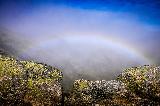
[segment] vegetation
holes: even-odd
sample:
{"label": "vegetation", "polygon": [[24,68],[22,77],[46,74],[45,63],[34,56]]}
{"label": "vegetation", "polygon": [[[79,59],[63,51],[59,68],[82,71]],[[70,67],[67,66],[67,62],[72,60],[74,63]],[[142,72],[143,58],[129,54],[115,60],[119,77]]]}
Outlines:
{"label": "vegetation", "polygon": [[42,63],[38,63],[33,61],[19,61],[12,57],[8,56],[4,54],[0,54],[0,106],[7,106],[9,105],[14,106],[18,105],[21,106],[25,105],[30,106],[48,106],[52,105],[57,106],[63,105],[68,106],[91,106],[95,105],[104,106],[127,106],[125,105],[134,106],[143,106],[147,105],[154,106],[160,106],[160,66],[148,66],[148,65],[136,67],[129,68],[125,70],[118,76],[116,80],[107,81],[103,80],[99,81],[92,81],[81,79],[75,81],[71,90],[71,91],[65,94],[62,92],[62,88],[61,81],[63,77],[61,71],[56,68],[50,66]]}
{"label": "vegetation", "polygon": [[160,100],[160,67],[145,65],[146,66],[135,67],[127,69],[120,75],[119,75],[117,79],[120,80],[126,84],[127,88],[128,89],[135,93],[138,96],[144,99],[151,100],[151,101],[155,101],[159,102]]}
{"label": "vegetation", "polygon": [[70,95],[71,96],[67,97],[66,104],[77,106],[90,106],[94,105],[107,106],[127,106],[125,105],[134,106],[143,106],[148,105],[159,106],[160,104],[160,67],[154,66],[150,66],[144,65],[146,66],[133,67],[125,70],[118,76],[116,80],[107,81],[103,80],[99,81],[91,81],[82,79],[78,80],[76,80],[73,86],[73,90]]}
{"label": "vegetation", "polygon": [[56,105],[60,105],[60,102],[62,98],[62,89],[61,85],[62,73],[57,69],[47,65],[41,63],[37,63],[32,61],[19,61],[13,58],[8,56],[0,55],[0,105],[22,105],[26,104],[35,105],[51,105],[55,104]]}

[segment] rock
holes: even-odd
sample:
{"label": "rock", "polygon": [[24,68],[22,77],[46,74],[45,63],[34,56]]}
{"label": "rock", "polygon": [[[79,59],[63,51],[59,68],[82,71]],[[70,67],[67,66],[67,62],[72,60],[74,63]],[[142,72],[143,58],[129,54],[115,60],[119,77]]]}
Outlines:
{"label": "rock", "polygon": [[25,70],[27,70],[26,75],[27,81],[28,79],[27,85],[27,89],[28,89],[26,94],[24,98],[25,101],[31,102],[32,105],[53,105],[53,104],[57,106],[58,104],[59,106],[62,98],[62,89],[60,81],[62,77],[62,76],[61,72],[57,69],[50,66],[44,65],[46,64],[36,63],[32,61],[21,61],[19,62],[23,64]]}
{"label": "rock", "polygon": [[116,106],[127,106],[125,105],[134,106],[160,106],[160,67],[152,66],[142,66],[140,67],[135,67],[124,70],[117,78],[116,80],[107,81],[103,80],[99,81],[92,81],[81,79],[74,82],[72,91],[67,96],[65,100],[65,102],[66,106]]}
{"label": "rock", "polygon": [[117,98],[122,97],[127,93],[127,90],[125,88],[125,84],[119,81],[114,80],[108,81],[103,80],[99,81],[92,81],[80,79],[75,81],[73,86],[73,90],[69,96],[66,100],[66,104],[74,106],[92,106],[96,105],[103,106],[119,105],[123,105],[122,100],[121,101]]}
{"label": "rock", "polygon": [[13,58],[1,55],[0,56],[0,105],[32,105],[37,106],[50,105],[54,105],[58,106],[61,105],[62,95],[62,87],[61,83],[62,77],[62,73],[57,69],[52,67],[45,64],[33,62],[34,61],[19,61]]}
{"label": "rock", "polygon": [[60,70],[45,64],[32,61],[21,61],[0,52],[0,106],[24,106],[22,105],[31,106],[62,106],[60,105],[69,106],[127,106],[160,106],[160,66],[146,66],[148,65],[137,67],[133,67],[125,70],[116,78],[118,79],[108,81],[104,80],[96,81],[92,81],[81,79],[75,81],[72,88],[70,92],[62,92],[62,86],[61,82],[62,78],[62,74]]}
{"label": "rock", "polygon": [[[141,98],[140,102],[143,104],[144,103],[149,104],[160,105],[160,67],[158,66],[154,66],[144,65],[146,66],[134,67],[127,69],[119,75],[117,79],[121,81],[126,84],[127,89],[131,90],[134,94]],[[144,101],[143,103],[141,102]]]}
{"label": "rock", "polygon": [[25,72],[22,65],[15,59],[14,58],[1,55],[0,56],[0,105],[7,105],[11,104],[9,105],[21,104],[22,102],[22,100],[26,91],[25,88],[26,90],[25,83],[28,81],[24,80],[23,81],[23,76]]}

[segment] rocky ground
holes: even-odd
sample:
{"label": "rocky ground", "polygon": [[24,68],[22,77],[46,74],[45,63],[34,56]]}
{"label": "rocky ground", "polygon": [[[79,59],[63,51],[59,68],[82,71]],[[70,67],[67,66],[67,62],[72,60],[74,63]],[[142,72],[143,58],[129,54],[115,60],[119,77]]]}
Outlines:
{"label": "rocky ground", "polygon": [[116,80],[107,81],[103,80],[99,81],[91,81],[80,79],[81,80],[76,80],[73,85],[73,89],[69,96],[66,98],[66,102],[67,106],[117,106],[159,106],[160,104],[160,67],[152,66],[144,66],[140,67],[136,67],[128,69],[123,72],[118,76]]}
{"label": "rocky ground", "polygon": [[63,92],[62,85],[61,81],[63,80],[62,72],[55,68],[42,63],[38,63],[33,61],[21,61],[9,56],[4,54],[5,53],[0,53],[0,106],[25,106],[23,105],[30,106],[160,106],[160,66],[151,66],[145,65],[147,66],[133,67],[125,70],[114,80],[108,81],[104,80],[98,81],[91,81],[82,79],[76,80],[73,84],[73,88],[68,92]]}
{"label": "rocky ground", "polygon": [[26,105],[40,106],[53,105],[59,106],[61,105],[62,95],[62,87],[61,83],[62,77],[62,73],[57,69],[47,65],[46,64],[38,63],[31,61],[19,61],[12,57],[7,56],[3,55],[0,55],[0,106],[6,106],[10,105],[13,106],[17,105],[21,106]]}

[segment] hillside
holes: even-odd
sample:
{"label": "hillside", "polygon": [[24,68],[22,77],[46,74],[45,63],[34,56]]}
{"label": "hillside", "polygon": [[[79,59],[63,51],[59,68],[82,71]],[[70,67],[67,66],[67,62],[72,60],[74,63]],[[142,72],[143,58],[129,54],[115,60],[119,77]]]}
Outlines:
{"label": "hillside", "polygon": [[107,81],[105,80],[95,81],[91,81],[83,79],[76,80],[73,84],[73,88],[68,92],[63,92],[63,88],[62,81],[63,79],[62,72],[56,68],[50,66],[43,63],[39,63],[32,61],[26,61],[18,60],[1,52],[0,55],[0,106],[25,106],[23,105],[31,106],[62,106],[60,105],[69,106],[127,106],[147,106],[145,105],[154,106],[160,106],[160,66],[154,66],[144,65],[146,66],[133,67],[125,70],[114,80]]}

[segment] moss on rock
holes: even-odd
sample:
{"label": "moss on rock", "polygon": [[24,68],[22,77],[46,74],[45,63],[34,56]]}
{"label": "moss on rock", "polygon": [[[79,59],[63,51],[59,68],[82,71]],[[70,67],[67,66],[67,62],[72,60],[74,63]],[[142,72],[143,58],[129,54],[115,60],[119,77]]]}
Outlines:
{"label": "moss on rock", "polygon": [[[76,80],[74,84],[73,85],[73,90],[70,95],[65,102],[66,102],[66,106],[72,105],[73,106],[88,106],[97,105],[102,106],[118,105],[119,102],[116,99],[126,92],[126,90],[124,84],[122,82],[114,80],[108,81],[103,80],[99,81],[92,81],[81,79],[80,80]],[[122,105],[122,101],[121,100],[121,105]]]}
{"label": "moss on rock", "polygon": [[82,79],[78,80],[75,81],[73,85],[73,89],[70,93],[68,97],[66,97],[65,104],[66,102],[66,106],[91,106],[95,105],[102,106],[144,106],[148,105],[155,106],[160,106],[160,67],[154,66],[149,66],[145,65],[147,66],[133,67],[125,70],[118,76],[116,80],[107,81],[103,80],[99,81],[91,81]]}
{"label": "moss on rock", "polygon": [[133,92],[138,96],[144,99],[147,99],[149,102],[149,100],[153,101],[158,102],[160,101],[160,67],[156,66],[149,66],[145,65],[147,66],[134,67],[127,69],[119,75],[117,79],[125,83],[128,89],[129,89]]}
{"label": "moss on rock", "polygon": [[[27,92],[25,96],[25,101],[30,101],[33,105],[42,104],[40,105],[60,105],[62,93],[62,90],[60,81],[62,77],[62,76],[61,72],[57,69],[47,65],[40,63],[36,63],[32,61],[21,61],[19,62],[23,64],[25,70],[27,70],[27,74],[26,72],[28,82],[27,83],[27,88],[28,88]],[[59,101],[59,103],[57,104],[57,101]]]}
{"label": "moss on rock", "polygon": [[147,106],[145,105],[154,106],[160,106],[160,66],[150,66],[144,65],[146,66],[135,67],[129,68],[125,70],[118,76],[116,80],[106,81],[107,80],[96,81],[92,81],[81,79],[75,81],[73,85],[73,89],[69,92],[64,94],[62,91],[61,81],[63,77],[61,71],[56,68],[50,66],[42,63],[38,63],[33,61],[19,61],[14,58],[4,54],[2,55],[0,52],[0,105],[5,106],[17,106],[15,105],[21,106],[25,105],[30,106],[58,106],[62,105],[69,106],[110,106]]}
{"label": "moss on rock", "polygon": [[62,75],[61,71],[45,64],[33,62],[34,61],[19,61],[13,58],[8,56],[0,55],[0,105],[21,105],[28,104],[36,106],[51,105],[57,105],[55,106],[61,105],[62,93],[62,84],[61,86]]}
{"label": "moss on rock", "polygon": [[7,57],[7,56],[0,55],[0,104],[2,105],[3,103],[8,104],[13,104],[11,105],[17,104],[21,104],[22,100],[22,98],[23,98],[26,91],[25,90],[25,86],[24,86],[27,81],[23,79],[23,75],[25,72],[25,70],[24,70],[22,65],[18,63],[20,62],[19,61],[11,57]]}

